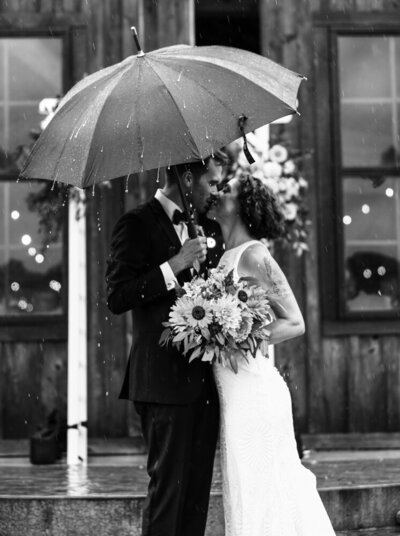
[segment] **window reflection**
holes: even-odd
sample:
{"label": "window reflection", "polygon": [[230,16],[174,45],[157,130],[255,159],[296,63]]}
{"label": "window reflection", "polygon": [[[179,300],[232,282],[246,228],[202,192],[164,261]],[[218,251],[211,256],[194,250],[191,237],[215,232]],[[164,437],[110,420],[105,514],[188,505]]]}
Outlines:
{"label": "window reflection", "polygon": [[0,174],[16,175],[23,165],[29,151],[40,132],[40,123],[43,118],[38,112],[38,104],[43,98],[56,96],[62,93],[62,42],[60,38],[24,38],[0,38]]}
{"label": "window reflection", "polygon": [[338,40],[339,64],[339,89],[341,113],[342,166],[347,167],[395,167],[400,165],[400,120],[400,76],[400,37],[383,35],[381,36],[340,36]]}
{"label": "window reflection", "polygon": [[45,241],[39,225],[41,214],[34,209],[30,200],[32,194],[40,194],[47,188],[46,184],[34,182],[26,183],[2,182],[0,188],[0,315],[41,314],[47,313],[58,314],[63,313],[62,288],[64,283],[62,259],[62,240],[60,236],[52,243]]}
{"label": "window reflection", "polygon": [[394,178],[384,178],[374,181],[364,178],[352,178],[348,177],[344,179],[343,196],[343,207],[344,213],[348,218],[344,224],[346,307],[348,311],[400,311],[400,205],[398,181]]}

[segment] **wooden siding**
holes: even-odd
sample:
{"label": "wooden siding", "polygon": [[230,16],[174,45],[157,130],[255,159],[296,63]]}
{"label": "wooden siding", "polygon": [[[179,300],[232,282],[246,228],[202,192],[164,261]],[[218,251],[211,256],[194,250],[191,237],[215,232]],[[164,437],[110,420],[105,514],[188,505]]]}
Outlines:
{"label": "wooden siding", "polygon": [[[361,16],[378,21],[389,12],[394,20],[399,20],[400,0],[259,0],[261,52],[308,77],[308,81],[302,84],[299,96],[301,117],[295,117],[289,125],[279,127],[286,140],[307,155],[303,162],[303,172],[309,183],[310,218],[313,223],[310,233],[310,252],[302,259],[295,258],[288,250],[280,249],[277,254],[298,299],[307,323],[307,333],[301,339],[283,344],[276,348],[277,364],[288,381],[293,399],[296,428],[308,433],[395,432],[400,430],[400,335],[346,334],[327,333],[323,330],[320,282],[324,277],[321,261],[326,244],[321,243],[325,224],[319,209],[322,195],[327,195],[332,163],[330,155],[321,150],[329,144],[329,109],[328,42],[325,24],[331,20],[356,20]],[[134,52],[129,26],[137,25],[144,50],[148,50],[180,42],[192,43],[194,38],[195,3],[191,0],[158,1],[148,0],[7,0],[0,0],[0,29],[71,29],[72,60],[69,69],[72,83],[82,76],[118,61]],[[91,436],[121,436],[138,434],[138,424],[130,404],[117,399],[127,357],[131,329],[128,315],[114,317],[106,309],[104,274],[111,231],[119,214],[149,197],[156,187],[154,173],[130,177],[128,195],[123,180],[112,181],[110,188],[99,186],[88,200],[88,267],[89,431]],[[0,437],[27,437],[56,404],[65,412],[67,340],[24,341],[0,340]],[[216,2],[210,2],[210,9],[216,10]],[[226,3],[221,2],[218,9],[223,10]],[[314,76],[322,71],[326,76]]]}

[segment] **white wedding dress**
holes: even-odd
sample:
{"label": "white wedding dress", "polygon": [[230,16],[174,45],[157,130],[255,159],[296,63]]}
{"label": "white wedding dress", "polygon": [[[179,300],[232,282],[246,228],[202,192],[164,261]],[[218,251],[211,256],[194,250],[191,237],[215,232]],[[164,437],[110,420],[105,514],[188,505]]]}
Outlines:
{"label": "white wedding dress", "polygon": [[[220,400],[221,414],[220,445],[225,526],[225,536],[336,536],[316,488],[316,477],[302,465],[298,455],[294,433],[291,400],[286,383],[269,359],[260,353],[248,363],[244,360],[240,363],[237,375],[228,367],[215,363],[213,369]],[[249,241],[224,253],[219,264],[224,266],[227,271],[233,269],[236,279],[239,260],[244,250],[257,241]],[[283,280],[278,278],[278,283],[274,282],[275,289]]]}

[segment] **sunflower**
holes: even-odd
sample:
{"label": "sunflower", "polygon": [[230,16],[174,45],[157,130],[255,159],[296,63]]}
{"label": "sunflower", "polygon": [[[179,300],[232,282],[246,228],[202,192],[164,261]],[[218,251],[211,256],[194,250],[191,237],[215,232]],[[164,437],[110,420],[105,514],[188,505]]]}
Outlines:
{"label": "sunflower", "polygon": [[197,298],[191,300],[191,308],[190,313],[187,318],[187,322],[190,327],[195,328],[204,328],[208,326],[212,322],[213,318],[212,311],[210,305],[208,301],[200,297],[195,297]]}
{"label": "sunflower", "polygon": [[172,307],[169,314],[169,322],[171,326],[177,331],[183,331],[187,327],[188,323],[188,319],[191,314],[191,311],[193,307],[193,301],[186,295],[181,296]]}
{"label": "sunflower", "polygon": [[243,311],[241,319],[241,323],[237,331],[235,338],[236,342],[242,342],[246,340],[251,332],[253,324],[253,319],[250,313],[247,313]]}

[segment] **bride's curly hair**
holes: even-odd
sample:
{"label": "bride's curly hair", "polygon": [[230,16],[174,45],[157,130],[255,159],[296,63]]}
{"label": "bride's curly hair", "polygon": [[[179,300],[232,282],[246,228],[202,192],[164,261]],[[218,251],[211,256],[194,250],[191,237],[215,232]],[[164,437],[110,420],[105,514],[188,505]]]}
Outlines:
{"label": "bride's curly hair", "polygon": [[247,227],[251,235],[256,239],[266,238],[272,240],[283,236],[285,232],[284,217],[278,201],[276,197],[270,189],[260,180],[249,175],[239,179],[239,186],[238,199],[240,211],[239,213],[242,220]]}

